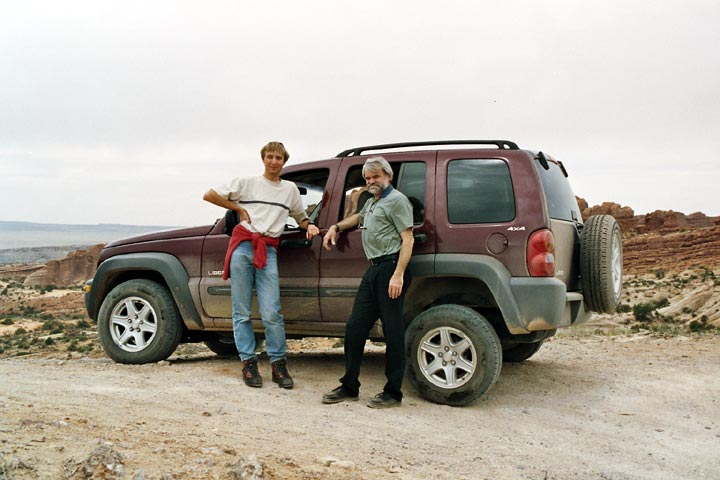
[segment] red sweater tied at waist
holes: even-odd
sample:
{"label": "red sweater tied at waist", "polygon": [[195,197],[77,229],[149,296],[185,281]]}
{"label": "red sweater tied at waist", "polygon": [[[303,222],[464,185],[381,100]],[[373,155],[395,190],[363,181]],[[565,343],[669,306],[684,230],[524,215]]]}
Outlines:
{"label": "red sweater tied at waist", "polygon": [[243,241],[251,241],[254,253],[253,265],[258,269],[264,268],[267,260],[267,246],[278,247],[281,239],[262,235],[258,233],[252,232],[239,224],[233,230],[229,243],[224,263],[223,278],[226,281],[230,276],[230,263],[233,252]]}

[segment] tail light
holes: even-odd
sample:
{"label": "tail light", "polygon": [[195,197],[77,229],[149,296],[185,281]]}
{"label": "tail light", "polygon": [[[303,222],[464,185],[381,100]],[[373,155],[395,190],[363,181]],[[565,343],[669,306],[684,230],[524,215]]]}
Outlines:
{"label": "tail light", "polygon": [[553,233],[549,229],[544,229],[532,233],[529,239],[527,249],[527,263],[530,276],[550,277],[554,276],[554,249],[555,249]]}

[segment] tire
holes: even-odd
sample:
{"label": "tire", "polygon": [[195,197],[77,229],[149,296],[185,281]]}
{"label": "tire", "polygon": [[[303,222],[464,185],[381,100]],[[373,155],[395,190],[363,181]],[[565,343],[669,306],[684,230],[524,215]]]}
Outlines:
{"label": "tire", "polygon": [[609,215],[596,215],[588,218],[582,231],[580,261],[581,285],[585,304],[590,310],[600,313],[614,313],[619,303],[622,291],[622,275],[623,269],[622,240],[620,228],[615,219]]}
{"label": "tire", "polygon": [[231,335],[226,335],[218,334],[204,341],[204,343],[207,347],[209,349],[220,356],[238,356],[238,351],[236,347],[234,337]]}
{"label": "tire", "polygon": [[[238,356],[239,354],[235,344],[234,335],[229,335],[217,334],[217,335],[202,342],[213,352],[220,356]],[[264,336],[256,333],[255,336],[256,346],[255,351],[260,354],[263,351],[265,346],[264,341]]]}
{"label": "tire", "polygon": [[100,341],[107,355],[116,362],[128,364],[143,364],[161,361],[170,356],[179,344],[183,331],[179,314],[173,299],[165,287],[153,281],[142,279],[136,279],[119,284],[106,296],[101,306],[98,317],[98,330]]}
{"label": "tire", "polygon": [[531,357],[540,349],[544,342],[543,340],[539,342],[531,343],[520,343],[503,349],[503,361],[513,363],[523,362]]}
{"label": "tire", "polygon": [[[421,396],[432,402],[454,406],[466,405],[477,399],[491,388],[499,376],[502,364],[502,348],[498,337],[492,326],[482,315],[468,307],[451,304],[431,307],[416,317],[407,329],[406,335],[407,371],[409,381]],[[443,362],[443,356],[451,360]]]}

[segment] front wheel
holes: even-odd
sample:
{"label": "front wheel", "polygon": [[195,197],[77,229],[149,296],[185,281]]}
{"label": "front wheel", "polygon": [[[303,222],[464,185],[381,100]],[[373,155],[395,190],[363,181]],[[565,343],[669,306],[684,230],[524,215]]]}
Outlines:
{"label": "front wheel", "polygon": [[165,287],[153,281],[142,279],[136,279],[119,284],[106,296],[99,311],[98,320],[98,330],[100,341],[107,355],[118,363],[135,364],[151,363],[163,360],[170,356],[179,344],[183,331],[179,314],[173,299]]}
{"label": "front wheel", "polygon": [[500,374],[502,363],[502,350],[499,338],[491,325],[482,315],[468,307],[449,304],[430,308],[416,317],[408,328],[406,335],[408,362],[408,378],[415,389],[425,398],[433,402],[455,406],[465,405],[477,399],[493,386]]}

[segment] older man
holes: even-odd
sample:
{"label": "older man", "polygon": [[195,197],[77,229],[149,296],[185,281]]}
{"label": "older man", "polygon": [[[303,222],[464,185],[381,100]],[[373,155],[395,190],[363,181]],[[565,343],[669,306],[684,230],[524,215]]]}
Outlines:
{"label": "older man", "polygon": [[368,406],[372,408],[383,408],[399,406],[403,396],[401,388],[405,370],[404,329],[402,315],[404,294],[407,288],[406,269],[412,254],[413,240],[412,228],[413,222],[412,207],[406,196],[392,187],[393,170],[383,157],[374,157],[367,160],[362,171],[369,192],[373,197],[366,202],[360,213],[353,215],[330,227],[323,240],[323,246],[329,250],[336,243],[339,233],[359,225],[362,230],[362,244],[370,265],[362,279],[346,329],[344,346],[346,365],[345,375],[340,379],[341,386],[323,395],[323,403],[334,403],[358,399],[360,385],[359,376],[364,347],[370,331],[378,317],[382,322],[386,343],[386,372],[387,382],[382,392],[369,400]]}

